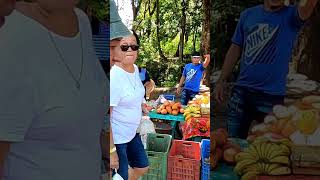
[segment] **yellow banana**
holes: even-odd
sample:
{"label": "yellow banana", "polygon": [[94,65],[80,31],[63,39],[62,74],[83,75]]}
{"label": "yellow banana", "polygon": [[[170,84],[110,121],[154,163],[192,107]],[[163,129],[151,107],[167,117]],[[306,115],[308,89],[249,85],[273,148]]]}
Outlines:
{"label": "yellow banana", "polygon": [[289,157],[287,156],[278,156],[276,157],[275,157],[269,160],[270,163],[277,163],[282,164],[289,165]]}
{"label": "yellow banana", "polygon": [[257,151],[253,145],[250,145],[252,146],[248,146],[250,147],[245,151],[251,154],[255,159],[259,160],[259,156],[257,152]]}
{"label": "yellow banana", "polygon": [[185,119],[189,119],[193,116],[191,114],[188,114]]}
{"label": "yellow banana", "polygon": [[248,166],[256,163],[256,161],[249,159],[248,159],[238,162],[237,163],[234,169],[234,170],[237,174],[241,175],[245,172],[244,171]]}
{"label": "yellow banana", "polygon": [[273,170],[277,168],[281,167],[281,165],[276,163],[272,164],[268,164],[268,165],[266,169],[266,174],[268,174]]}
{"label": "yellow banana", "polygon": [[267,143],[266,147],[264,148],[266,148],[265,153],[265,158],[268,159],[269,159],[269,157],[272,151],[272,143]]}
{"label": "yellow banana", "polygon": [[269,143],[265,142],[261,144],[261,151],[262,159],[266,159],[266,152],[267,154],[266,148],[268,144]]}
{"label": "yellow banana", "polygon": [[278,142],[285,145],[289,148],[291,148],[293,145],[292,141],[291,141],[288,139],[282,139]]}
{"label": "yellow banana", "polygon": [[280,144],[279,147],[284,154],[289,155],[290,155],[290,151],[289,147],[283,144]]}
{"label": "yellow banana", "polygon": [[257,143],[253,145],[255,147],[257,154],[259,158],[259,159],[263,159],[262,155],[261,144],[262,143]]}
{"label": "yellow banana", "polygon": [[258,160],[252,153],[246,152],[242,152],[238,153],[235,157],[235,161],[238,162],[243,160],[250,159],[257,161]]}
{"label": "yellow banana", "polygon": [[283,153],[280,149],[278,145],[276,144],[272,144],[271,152],[269,156],[268,155],[268,159],[271,159],[278,156],[281,156]]}
{"label": "yellow banana", "polygon": [[291,171],[289,167],[282,166],[277,168],[276,168],[270,171],[269,174],[270,175],[284,175],[291,174]]}
{"label": "yellow banana", "polygon": [[258,172],[253,171],[249,171],[245,173],[241,178],[241,180],[249,180],[256,179],[256,178],[258,174]]}

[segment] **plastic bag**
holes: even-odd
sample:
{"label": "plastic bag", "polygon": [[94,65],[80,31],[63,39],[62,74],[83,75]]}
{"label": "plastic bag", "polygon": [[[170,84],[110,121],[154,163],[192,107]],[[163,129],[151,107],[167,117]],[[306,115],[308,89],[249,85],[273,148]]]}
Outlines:
{"label": "plastic bag", "polygon": [[145,150],[146,148],[147,138],[147,134],[150,133],[156,133],[154,123],[151,121],[149,116],[143,116],[139,126],[138,131],[140,134],[142,143],[143,143]]}
{"label": "plastic bag", "polygon": [[124,180],[117,172],[117,170],[115,170],[115,173],[113,177],[112,176],[112,180]]}

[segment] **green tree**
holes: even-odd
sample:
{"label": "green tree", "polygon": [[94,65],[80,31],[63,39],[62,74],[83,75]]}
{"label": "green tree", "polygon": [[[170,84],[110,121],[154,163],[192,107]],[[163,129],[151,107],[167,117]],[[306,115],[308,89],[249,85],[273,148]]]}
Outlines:
{"label": "green tree", "polygon": [[134,22],[133,27],[140,37],[141,47],[139,54],[138,65],[147,66],[148,71],[158,86],[174,86],[178,81],[181,75],[182,69],[185,64],[190,62],[189,55],[195,51],[200,51],[202,33],[203,33],[202,29],[204,20],[203,1],[191,0],[180,0],[176,1],[168,0],[131,0],[134,16]]}

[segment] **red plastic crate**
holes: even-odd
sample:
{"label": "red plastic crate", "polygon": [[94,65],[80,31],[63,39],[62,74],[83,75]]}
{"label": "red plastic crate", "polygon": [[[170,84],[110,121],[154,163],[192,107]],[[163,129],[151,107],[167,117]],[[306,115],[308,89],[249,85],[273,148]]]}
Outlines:
{"label": "red plastic crate", "polygon": [[172,146],[168,156],[168,169],[167,180],[199,180],[200,176],[201,156],[200,157],[201,152],[200,143],[196,142],[178,140],[174,140],[172,144]]}

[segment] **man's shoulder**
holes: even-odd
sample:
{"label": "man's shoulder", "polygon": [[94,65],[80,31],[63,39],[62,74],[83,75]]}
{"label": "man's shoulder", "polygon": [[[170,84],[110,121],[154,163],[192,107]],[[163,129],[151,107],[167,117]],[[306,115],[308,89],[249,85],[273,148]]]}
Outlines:
{"label": "man's shoulder", "polygon": [[247,8],[241,12],[241,15],[246,15],[254,13],[259,12],[262,10],[263,10],[263,5],[257,5],[249,8]]}

